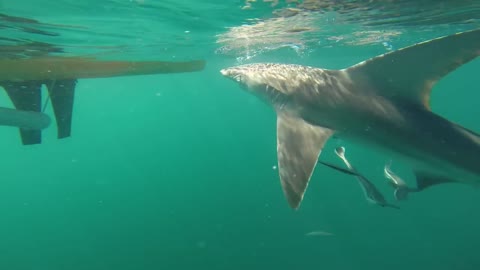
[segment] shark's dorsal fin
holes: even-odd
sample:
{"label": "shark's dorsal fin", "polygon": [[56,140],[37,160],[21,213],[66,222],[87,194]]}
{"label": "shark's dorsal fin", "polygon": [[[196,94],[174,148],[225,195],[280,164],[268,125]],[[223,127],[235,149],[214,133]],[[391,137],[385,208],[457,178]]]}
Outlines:
{"label": "shark's dorsal fin", "polygon": [[431,90],[434,84],[443,77],[457,68],[480,55],[480,29],[464,32],[448,36],[435,39],[417,44],[372,58],[363,62],[357,64],[345,70],[353,81],[366,81],[369,87],[370,87],[379,94],[387,97],[422,105],[429,108]]}
{"label": "shark's dorsal fin", "polygon": [[295,209],[299,207],[321,151],[325,143],[334,132],[329,129],[310,125],[301,119],[283,112],[279,112],[277,118],[277,152],[280,177],[282,188],[290,206]]}
{"label": "shark's dorsal fin", "polygon": [[449,179],[442,177],[431,175],[427,173],[418,171],[414,172],[416,179],[417,187],[417,191],[420,191],[426,189],[426,188],[441,184],[450,183],[456,183],[457,181]]}

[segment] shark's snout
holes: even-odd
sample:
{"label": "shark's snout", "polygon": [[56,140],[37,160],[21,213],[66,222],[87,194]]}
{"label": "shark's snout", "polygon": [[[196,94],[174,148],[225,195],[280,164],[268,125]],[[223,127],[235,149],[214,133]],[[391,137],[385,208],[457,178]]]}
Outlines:
{"label": "shark's snout", "polygon": [[229,77],[230,75],[230,69],[226,68],[228,69],[221,69],[220,72],[223,76]]}
{"label": "shark's snout", "polygon": [[278,71],[284,71],[289,66],[284,65],[267,63],[261,64],[249,64],[225,68],[219,71],[222,75],[231,79],[250,92],[261,93],[270,95],[274,92],[278,91],[278,86],[285,81],[285,76],[281,76],[286,73]]}
{"label": "shark's snout", "polygon": [[222,75],[234,81],[243,87],[248,88],[251,86],[250,80],[250,76],[248,74],[247,70],[243,69],[240,67],[230,67],[232,68],[227,68],[220,71]]}
{"label": "shark's snout", "polygon": [[232,67],[234,68],[229,68],[223,69],[220,71],[223,76],[230,78],[240,83],[241,81],[242,83],[243,73],[238,68]]}

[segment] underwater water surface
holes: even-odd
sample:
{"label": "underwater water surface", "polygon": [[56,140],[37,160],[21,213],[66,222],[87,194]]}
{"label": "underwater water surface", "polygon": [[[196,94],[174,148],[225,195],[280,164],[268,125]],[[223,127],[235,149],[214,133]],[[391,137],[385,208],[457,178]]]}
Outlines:
{"label": "underwater water surface", "polygon": [[[1,127],[0,198],[0,269],[17,270],[113,269],[118,270],[169,269],[370,269],[480,269],[480,194],[478,189],[464,185],[448,184],[436,186],[399,203],[400,209],[384,208],[368,203],[354,178],[322,166],[316,167],[301,207],[293,211],[287,204],[280,185],[277,166],[275,112],[263,102],[219,74],[221,69],[245,63],[266,62],[292,63],[332,69],[347,67],[374,56],[433,38],[480,27],[480,1],[239,1],[204,0],[200,1],[106,0],[92,1],[2,0],[0,4],[0,41],[2,58],[27,58],[37,53],[36,49],[18,52],[11,48],[34,42],[48,44],[52,56],[92,56],[100,59],[180,61],[201,59],[206,61],[205,69],[198,72],[79,80],[76,89],[71,138],[57,140],[54,125],[43,131],[43,144],[22,146],[17,128]],[[446,118],[476,132],[480,132],[479,109],[480,60],[476,59],[443,78],[432,91],[431,109]],[[392,190],[382,174],[387,157],[363,145],[331,138],[323,150],[321,160],[336,161],[334,147],[345,146],[352,162],[375,183],[389,201],[394,201]],[[394,162],[392,168],[410,184],[414,175],[408,167]],[[13,107],[5,91],[0,91],[0,106]],[[45,112],[54,115],[50,105]]]}

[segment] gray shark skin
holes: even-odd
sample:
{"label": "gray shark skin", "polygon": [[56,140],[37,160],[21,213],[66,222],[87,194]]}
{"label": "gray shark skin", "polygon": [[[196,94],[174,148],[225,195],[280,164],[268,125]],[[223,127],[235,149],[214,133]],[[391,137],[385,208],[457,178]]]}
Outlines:
{"label": "gray shark skin", "polygon": [[480,28],[420,43],[376,57],[341,70],[333,70],[297,65],[270,63],[248,64],[221,70],[222,74],[237,82],[249,92],[258,96],[272,106],[277,114],[277,153],[281,185],[290,206],[295,209],[299,207],[324,144],[333,135],[343,139],[362,143],[385,152],[408,163],[414,170],[418,187],[423,188],[442,183],[457,182],[475,185],[480,184],[480,136],[432,112],[429,107],[430,92],[436,82],[462,65],[476,58],[480,53]]}

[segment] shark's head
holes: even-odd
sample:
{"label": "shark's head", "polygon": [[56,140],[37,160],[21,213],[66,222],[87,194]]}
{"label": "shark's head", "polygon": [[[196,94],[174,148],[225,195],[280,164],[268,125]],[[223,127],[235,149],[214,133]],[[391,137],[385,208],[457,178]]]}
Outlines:
{"label": "shark's head", "polygon": [[254,91],[258,89],[266,88],[275,76],[275,71],[271,69],[272,65],[270,64],[247,64],[249,65],[244,65],[222,69],[221,74],[235,81],[245,88],[250,91]]}
{"label": "shark's head", "polygon": [[235,81],[248,91],[271,103],[275,104],[279,102],[285,102],[286,99],[293,94],[301,83],[301,69],[305,69],[305,67],[291,65],[267,63],[261,63],[259,64],[250,64],[227,68],[221,70],[221,74]]}

